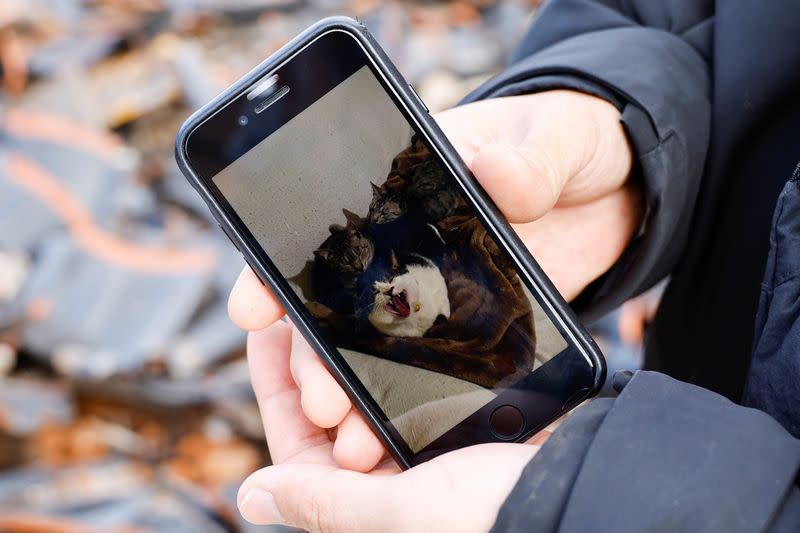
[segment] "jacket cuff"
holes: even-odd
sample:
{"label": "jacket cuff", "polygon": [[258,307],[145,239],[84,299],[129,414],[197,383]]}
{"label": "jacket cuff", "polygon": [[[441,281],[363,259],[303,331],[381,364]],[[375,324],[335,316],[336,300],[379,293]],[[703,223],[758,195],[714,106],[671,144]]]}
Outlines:
{"label": "jacket cuff", "polygon": [[572,303],[584,320],[592,321],[661,280],[672,270],[687,240],[691,217],[697,196],[709,140],[710,118],[710,83],[707,64],[697,51],[674,34],[653,28],[625,27],[585,33],[560,42],[513,63],[506,71],[488,81],[467,96],[463,102],[563,88],[589,93],[608,100],[622,112],[621,121],[630,139],[638,164],[633,166],[644,182],[647,210],[643,233],[637,236],[615,266],[593,284]]}
{"label": "jacket cuff", "polygon": [[776,421],[761,411],[741,407],[710,391],[651,372],[638,372],[616,400],[599,399],[576,411],[560,427],[527,466],[499,513],[493,531],[581,531],[596,530],[599,523],[607,531],[681,530],[764,531],[771,525],[771,520],[785,512],[784,505],[795,492],[794,482],[800,463],[800,442],[787,433]]}

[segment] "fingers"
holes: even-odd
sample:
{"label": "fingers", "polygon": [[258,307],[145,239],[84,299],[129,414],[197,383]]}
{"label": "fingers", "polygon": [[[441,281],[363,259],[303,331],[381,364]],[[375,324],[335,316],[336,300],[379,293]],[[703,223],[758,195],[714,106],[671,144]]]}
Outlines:
{"label": "fingers", "polygon": [[351,408],[350,400],[340,386],[332,376],[318,356],[296,328],[292,328],[293,332],[290,367],[294,381],[301,390],[301,404],[306,417],[316,425],[322,428],[332,428],[339,424],[345,417]]}
{"label": "fingers", "polygon": [[486,531],[491,528],[501,504],[511,490],[524,467],[538,450],[536,446],[505,444],[490,444],[466,448],[446,454],[401,474],[396,468],[393,475],[372,475],[337,469],[324,465],[297,464],[268,467],[251,475],[240,488],[238,502],[240,511],[247,520],[256,524],[285,524],[311,531],[349,532],[450,530],[455,531]]}
{"label": "fingers", "polygon": [[249,266],[245,265],[236,282],[230,294],[228,302],[228,310],[231,320],[239,327],[248,331],[254,331],[264,329],[279,319],[284,313],[280,304],[272,294],[261,282]]}
{"label": "fingers", "polygon": [[549,148],[535,145],[519,147],[506,140],[498,140],[480,147],[472,162],[472,170],[476,178],[499,207],[511,223],[523,223],[538,219],[552,209],[556,203],[570,175],[557,161],[552,154],[561,152],[556,148]]}
{"label": "fingers", "polygon": [[337,464],[344,468],[360,472],[368,472],[375,468],[384,456],[385,451],[381,441],[377,438],[356,409],[351,409],[339,425],[337,431],[337,437],[333,449],[333,457]]}
{"label": "fingers", "polygon": [[252,384],[260,411],[268,445],[273,462],[280,463],[295,460],[299,460],[332,464],[330,451],[331,443],[325,430],[315,425],[307,419],[301,407],[300,393],[290,373],[289,362],[292,340],[292,326],[280,321],[263,330],[250,333],[247,346],[248,360]]}
{"label": "fingers", "polygon": [[[248,336],[248,358],[252,383],[260,410],[270,453],[274,463],[299,462],[312,462],[331,465],[333,460],[343,468],[358,471],[369,471],[382,459],[384,451],[382,444],[356,411],[352,409],[349,399],[296,328],[284,322],[277,322],[271,326]],[[325,429],[338,426],[336,444],[332,444]]]}
{"label": "fingers", "polygon": [[582,292],[586,286],[605,272],[616,262],[638,230],[642,214],[642,204],[639,200],[641,192],[636,182],[630,182],[623,187],[591,203],[555,209],[533,223],[515,225],[515,231],[528,247],[543,269],[565,299],[570,300]]}
{"label": "fingers", "polygon": [[390,492],[393,478],[384,476],[372,477],[368,475],[319,465],[305,465],[279,465],[260,470],[249,477],[240,488],[238,499],[239,510],[244,518],[253,524],[285,524],[311,531],[341,532],[364,531],[384,531],[392,522],[393,507]]}
{"label": "fingers", "polygon": [[301,391],[301,404],[306,417],[317,426],[324,428],[337,427],[337,435],[333,449],[333,457],[337,464],[346,469],[365,472],[375,467],[384,455],[384,447],[357,411],[352,408],[350,400],[311,347],[302,336],[297,329],[293,328],[294,332],[292,341],[291,370],[293,378]]}
{"label": "fingers", "polygon": [[496,98],[461,106],[437,115],[437,121],[478,180],[511,223],[527,223],[542,217],[556,205],[572,205],[589,201],[620,188],[626,180],[632,164],[632,156],[616,107],[599,98],[571,91],[549,91],[530,95]]}

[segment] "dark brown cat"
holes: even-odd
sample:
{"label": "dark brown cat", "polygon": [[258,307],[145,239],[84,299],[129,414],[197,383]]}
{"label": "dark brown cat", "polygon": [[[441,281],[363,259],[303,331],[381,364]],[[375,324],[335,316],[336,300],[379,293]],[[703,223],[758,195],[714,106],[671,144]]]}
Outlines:
{"label": "dark brown cat", "polygon": [[458,208],[463,205],[463,201],[452,176],[445,172],[439,162],[431,159],[416,166],[410,176],[408,185],[405,192],[407,204],[419,209],[424,215],[425,219],[430,222],[437,222],[455,213]]}
{"label": "dark brown cat", "polygon": [[412,137],[410,146],[394,157],[390,172],[385,182],[380,186],[372,184],[373,196],[370,206],[368,219],[371,224],[386,224],[397,220],[404,216],[409,216],[422,222],[437,222],[455,213],[457,209],[465,205],[454,179],[433,156],[417,135]]}

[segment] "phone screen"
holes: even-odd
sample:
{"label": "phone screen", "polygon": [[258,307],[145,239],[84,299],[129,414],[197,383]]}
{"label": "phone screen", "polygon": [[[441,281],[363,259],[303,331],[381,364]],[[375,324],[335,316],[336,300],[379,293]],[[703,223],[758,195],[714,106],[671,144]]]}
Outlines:
{"label": "phone screen", "polygon": [[420,452],[507,391],[516,387],[568,347],[565,336],[536,299],[508,253],[497,244],[447,165],[403,112],[366,61],[352,61],[305,106],[288,99],[298,91],[288,74],[273,80],[272,94],[285,93],[260,114],[273,117],[260,131],[264,136],[239,147],[234,161],[216,167],[210,180],[316,321],[320,333],[338,352],[411,452]]}

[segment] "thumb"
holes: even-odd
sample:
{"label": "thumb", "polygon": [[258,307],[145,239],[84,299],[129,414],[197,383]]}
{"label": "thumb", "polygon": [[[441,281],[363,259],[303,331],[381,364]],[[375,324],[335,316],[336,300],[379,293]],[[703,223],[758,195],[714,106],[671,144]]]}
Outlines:
{"label": "thumb", "polygon": [[563,161],[557,161],[552,154],[564,156],[564,151],[548,146],[518,146],[504,139],[500,139],[488,143],[479,147],[472,161],[471,169],[476,178],[511,223],[525,223],[538,219],[551,210],[558,200],[566,183],[574,172],[570,165]]}
{"label": "thumb", "polygon": [[392,500],[386,497],[386,488],[392,476],[374,476],[336,468],[330,465],[294,464],[285,464],[267,467],[252,474],[241,486],[238,496],[238,506],[243,518],[254,524],[285,524],[313,532],[320,531],[384,531],[393,522],[390,505],[385,505]]}

